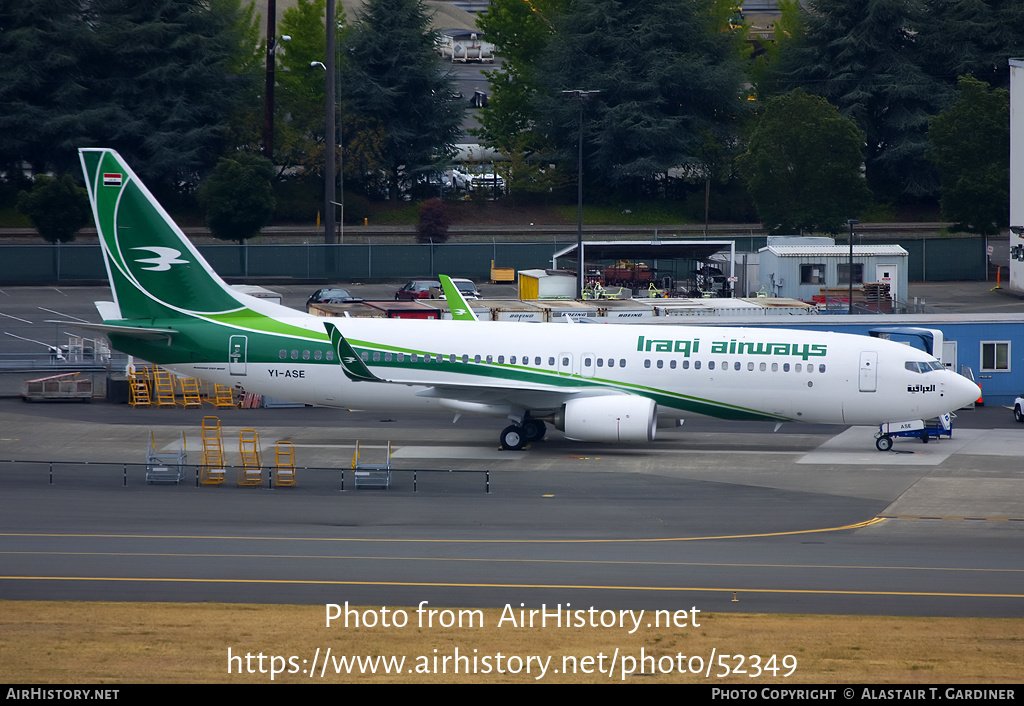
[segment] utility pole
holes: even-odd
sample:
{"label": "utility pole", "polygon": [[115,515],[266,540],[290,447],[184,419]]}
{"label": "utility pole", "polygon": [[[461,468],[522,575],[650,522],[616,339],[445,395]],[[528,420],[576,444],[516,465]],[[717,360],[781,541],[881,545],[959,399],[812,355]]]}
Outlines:
{"label": "utility pole", "polygon": [[582,213],[583,195],[582,176],[583,154],[583,108],[585,103],[589,102],[592,96],[599,94],[600,90],[567,90],[562,92],[563,96],[578,103],[579,108],[578,125],[578,182],[577,187],[578,199],[577,238],[577,281],[576,292],[577,298],[582,299],[584,291],[584,254],[582,238]]}
{"label": "utility pole", "polygon": [[263,135],[263,144],[264,156],[273,163],[274,90],[275,82],[276,47],[276,0],[268,0],[267,11],[266,60],[265,107]]}

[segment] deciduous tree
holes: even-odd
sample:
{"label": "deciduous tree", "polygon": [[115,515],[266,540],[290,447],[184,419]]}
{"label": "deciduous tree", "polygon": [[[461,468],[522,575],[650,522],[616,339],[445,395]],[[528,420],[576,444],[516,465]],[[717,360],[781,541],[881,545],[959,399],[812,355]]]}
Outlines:
{"label": "deciduous tree", "polygon": [[[280,34],[291,38],[281,44],[276,74],[278,87],[275,97],[275,112],[281,117],[275,121],[275,163],[285,166],[300,166],[311,174],[322,175],[324,166],[326,85],[324,69],[311,65],[315,62],[324,63],[326,54],[325,0],[298,0],[296,5],[285,10],[279,25]],[[337,6],[336,24],[342,26],[337,35],[339,46],[344,38],[346,17],[339,2]],[[342,92],[337,100],[345,100]]]}
{"label": "deciduous tree", "polygon": [[488,105],[479,111],[480,127],[473,132],[485,146],[492,148],[506,156],[508,161],[497,165],[513,197],[520,191],[546,190],[552,183],[531,156],[550,149],[548,138],[537,128],[539,121],[537,95],[541,87],[538,68],[544,65],[544,53],[554,33],[553,21],[567,4],[567,0],[493,0],[487,13],[478,16],[477,24],[487,41],[495,45],[495,51],[505,60],[500,68],[485,73],[489,79],[490,95]]}
{"label": "deciduous tree", "polygon": [[249,153],[240,153],[220,160],[213,173],[203,184],[199,192],[200,203],[205,212],[206,221],[215,237],[224,240],[233,240],[241,243],[258,234],[274,214],[275,204],[271,182],[275,175],[274,165],[263,156]]}
{"label": "deciduous tree", "polygon": [[1004,89],[990,90],[985,82],[969,77],[961,77],[959,84],[959,98],[953,105],[930,120],[928,135],[930,145],[928,156],[937,166],[941,176],[941,193],[940,204],[943,218],[955,222],[957,228],[981,234],[997,234],[1000,228],[1009,225],[1009,92]]}
{"label": "deciduous tree", "polygon": [[747,144],[748,152],[739,158],[740,167],[765,228],[774,232],[822,231],[837,232],[848,218],[855,216],[870,201],[870,193],[861,172],[863,135],[853,121],[840,115],[837,109],[825,100],[796,89],[791,93],[771,99],[765,105]]}
{"label": "deciduous tree", "polygon": [[421,243],[443,243],[447,241],[448,237],[449,220],[447,214],[447,208],[445,204],[440,198],[435,197],[425,201],[420,205],[418,213],[417,236],[417,241]]}
{"label": "deciduous tree", "polygon": [[58,179],[43,175],[38,175],[33,190],[19,194],[18,210],[27,215],[43,239],[52,243],[73,241],[77,231],[92,222],[92,215],[86,190],[76,185],[70,175],[64,175]]}

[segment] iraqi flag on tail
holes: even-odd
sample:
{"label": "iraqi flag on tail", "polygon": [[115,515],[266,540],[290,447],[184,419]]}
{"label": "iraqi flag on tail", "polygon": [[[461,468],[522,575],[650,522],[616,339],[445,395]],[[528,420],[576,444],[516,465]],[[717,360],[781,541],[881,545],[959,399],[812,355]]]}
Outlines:
{"label": "iraqi flag on tail", "polygon": [[122,186],[123,176],[121,173],[103,173],[103,186],[109,186],[118,187]]}

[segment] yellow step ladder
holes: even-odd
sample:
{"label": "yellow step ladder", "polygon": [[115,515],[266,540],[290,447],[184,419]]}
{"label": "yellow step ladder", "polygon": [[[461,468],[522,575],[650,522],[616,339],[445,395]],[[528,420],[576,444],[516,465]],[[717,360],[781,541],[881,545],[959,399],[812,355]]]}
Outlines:
{"label": "yellow step ladder", "polygon": [[131,406],[150,406],[152,401],[151,398],[151,389],[149,377],[149,372],[147,366],[138,366],[133,363],[128,366],[127,372],[129,385],[129,402]]}
{"label": "yellow step ladder", "polygon": [[206,400],[218,408],[234,407],[233,391],[231,387],[224,385],[214,383],[214,390],[213,401]]}
{"label": "yellow step ladder", "polygon": [[202,406],[202,402],[200,392],[199,379],[194,378],[184,378],[180,379],[182,394],[182,403],[185,408],[197,408]]}
{"label": "yellow step ladder", "polygon": [[294,453],[294,447],[292,441],[278,441],[275,447],[275,454],[276,482],[278,486],[294,486],[296,474]]}
{"label": "yellow step ladder", "polygon": [[156,401],[158,407],[169,406],[177,406],[175,391],[174,381],[170,371],[154,367],[153,373],[154,385],[154,390]]}
{"label": "yellow step ladder", "polygon": [[204,485],[218,485],[224,482],[225,476],[224,458],[221,434],[221,427],[219,418],[212,416],[205,416],[202,421],[202,432],[203,456],[200,475],[200,482]]}
{"label": "yellow step ladder", "polygon": [[132,407],[143,406],[151,406],[151,400],[149,384],[144,374],[134,372],[129,374],[129,402]]}
{"label": "yellow step ladder", "polygon": [[237,485],[254,487],[262,484],[262,463],[258,433],[253,429],[241,429],[239,437],[239,453],[241,460],[241,465],[238,475]]}

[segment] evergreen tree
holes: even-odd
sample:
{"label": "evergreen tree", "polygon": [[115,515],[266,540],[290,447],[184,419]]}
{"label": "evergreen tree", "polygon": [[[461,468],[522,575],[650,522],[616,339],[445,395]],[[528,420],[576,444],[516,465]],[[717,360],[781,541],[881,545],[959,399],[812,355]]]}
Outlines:
{"label": "evergreen tree", "polygon": [[951,89],[928,73],[923,66],[923,52],[919,37],[929,24],[923,0],[866,0],[857,4],[838,0],[812,0],[806,20],[808,28],[805,43],[784,56],[792,84],[825,98],[845,116],[853,119],[865,133],[867,178],[872,190],[879,195],[919,198],[934,194],[938,184],[934,170],[925,158],[927,121],[951,100]]}
{"label": "evergreen tree", "polygon": [[21,161],[28,162],[37,172],[68,171],[77,166],[77,148],[88,142],[90,120],[95,118],[99,96],[93,94],[83,58],[88,52],[96,50],[89,27],[83,20],[84,0],[0,0],[0,107],[0,170],[9,171]]}
{"label": "evergreen tree", "polygon": [[[436,32],[430,29],[426,8],[422,0],[368,0],[342,46],[347,59],[342,70],[346,109],[352,120],[374,125],[372,130],[383,137],[380,152],[380,169],[384,172],[390,198],[396,198],[398,191],[417,173],[434,169],[449,159],[461,122],[461,107],[454,102],[451,76],[440,68],[435,55]],[[374,175],[366,174],[363,178],[373,179]]]}
{"label": "evergreen tree", "polygon": [[954,86],[959,77],[968,75],[985,82],[994,87],[1009,88],[1008,59],[1024,55],[1024,4],[1017,0],[924,0],[927,23],[919,37],[924,59],[922,64],[931,75],[949,86]]}
{"label": "evergreen tree", "polygon": [[699,166],[708,135],[723,142],[731,139],[732,120],[743,108],[739,100],[742,69],[731,36],[720,27],[714,0],[681,3],[676,0],[637,0],[628,3],[615,0],[577,0],[555,20],[555,33],[544,56],[543,93],[537,101],[552,140],[575,158],[579,115],[577,104],[564,98],[561,91],[574,89],[597,90],[601,92],[584,111],[584,144],[590,178],[610,187],[634,187],[667,174],[671,169]]}
{"label": "evergreen tree", "polygon": [[739,165],[766,229],[775,232],[791,233],[805,230],[837,233],[847,219],[856,215],[870,200],[870,193],[861,172],[863,135],[853,121],[840,115],[837,109],[822,98],[797,90],[767,101],[748,142],[748,152],[739,158]]}
{"label": "evergreen tree", "polygon": [[957,228],[981,234],[992,235],[999,233],[1000,227],[1009,226],[1009,92],[1004,89],[989,90],[985,82],[969,77],[961,77],[959,99],[949,108],[931,119],[928,137],[931,144],[928,155],[939,168],[942,186],[940,203],[943,218],[954,222]]}
{"label": "evergreen tree", "polygon": [[0,101],[4,106],[0,121],[0,165],[7,166],[26,160],[36,172],[77,168],[77,147],[101,145],[116,148],[135,164],[143,178],[181,188],[194,184],[198,173],[211,167],[222,148],[226,116],[237,106],[242,83],[229,77],[239,52],[251,52],[253,47],[242,47],[239,0],[156,0],[140,3],[123,0],[0,0]]}
{"label": "evergreen tree", "polygon": [[227,71],[239,46],[239,0],[154,0],[140,4],[131,0],[89,0],[89,19],[99,51],[88,58],[94,78],[91,88],[106,104],[102,124],[96,126],[95,140],[117,148],[128,159],[139,165],[140,175],[149,180],[189,188],[197,183],[199,174],[210,169],[223,150],[227,119],[238,98],[237,87],[227,80]]}

